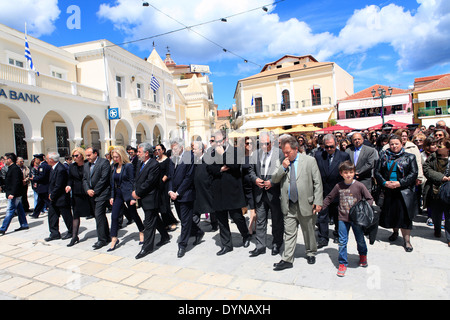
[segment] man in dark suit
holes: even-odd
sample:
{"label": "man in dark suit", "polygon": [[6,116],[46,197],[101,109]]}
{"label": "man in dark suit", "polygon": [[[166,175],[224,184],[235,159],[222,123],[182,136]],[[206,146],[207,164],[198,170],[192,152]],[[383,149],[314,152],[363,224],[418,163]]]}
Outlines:
{"label": "man in dark suit", "polygon": [[35,162],[38,166],[37,172],[35,176],[30,178],[31,182],[36,186],[34,190],[38,193],[38,199],[33,211],[33,213],[29,216],[33,218],[38,218],[40,214],[44,208],[48,208],[49,204],[48,195],[49,177],[50,177],[51,168],[45,160],[44,158],[44,154],[36,154],[32,156],[35,158]]}
{"label": "man in dark suit", "polygon": [[59,218],[62,216],[68,231],[66,235],[62,239],[68,239],[72,238],[73,219],[70,207],[70,194],[65,192],[65,189],[68,184],[68,172],[65,166],[59,161],[60,155],[55,152],[47,154],[47,160],[52,169],[51,170],[49,182],[49,196],[50,204],[48,214],[48,219],[50,234],[50,236],[44,240],[49,241],[62,238],[59,229]]}
{"label": "man in dark suit", "polygon": [[213,202],[213,208],[219,223],[220,236],[222,247],[216,255],[223,255],[233,250],[231,235],[228,219],[228,215],[231,216],[243,238],[243,244],[245,248],[249,246],[251,238],[245,219],[242,213],[242,208],[246,206],[246,202],[242,182],[241,166],[238,161],[237,149],[229,145],[227,140],[226,133],[218,130],[215,135],[216,148],[211,153],[211,159],[207,159],[207,164],[211,160],[215,161],[207,167],[208,173],[212,176]]}
{"label": "man in dark suit", "polygon": [[168,185],[169,195],[175,206],[179,218],[181,222],[181,232],[178,244],[179,249],[177,255],[180,258],[185,255],[187,245],[191,232],[196,235],[196,239],[195,244],[199,244],[204,234],[197,224],[193,223],[193,209],[195,197],[194,180],[193,182],[195,170],[194,157],[192,153],[184,151],[184,141],[181,139],[173,139],[171,143],[172,156],[169,165]]}
{"label": "man in dark suit", "polygon": [[363,183],[370,192],[372,188],[372,170],[374,169],[376,160],[378,159],[378,154],[375,148],[370,147],[363,144],[364,140],[362,133],[356,132],[351,136],[352,142],[352,146],[346,149],[346,151],[350,156],[351,162],[355,165],[356,171],[355,175],[355,179]]}
{"label": "man in dark suit", "polygon": [[16,164],[17,158],[14,153],[6,153],[5,156],[5,165],[9,169],[6,171],[6,175],[4,179],[4,185],[2,188],[5,193],[8,203],[7,202],[6,214],[1,227],[0,228],[0,235],[4,235],[12,220],[17,209],[20,226],[20,228],[15,230],[16,231],[24,230],[29,229],[27,222],[26,215],[21,202],[22,191],[23,181],[23,175],[21,170]]}
{"label": "man in dark suit", "polygon": [[[315,158],[318,165],[322,180],[323,190],[323,197],[325,198],[335,186],[339,182],[344,181],[338,170],[339,166],[343,161],[350,160],[350,156],[346,153],[337,149],[337,142],[335,136],[332,134],[328,134],[323,137],[325,150],[315,154]],[[332,218],[335,226],[334,237],[336,243],[338,236],[337,232],[338,224],[338,199],[335,199],[331,205],[325,210],[318,214],[317,222],[319,231],[318,234],[318,248],[320,248],[328,245],[329,237],[329,219]]]}
{"label": "man in dark suit", "polygon": [[284,228],[284,224],[280,201],[280,185],[271,181],[272,174],[278,161],[282,162],[284,158],[282,151],[277,147],[274,146],[274,139],[271,133],[263,131],[260,135],[259,140],[260,149],[251,156],[249,173],[253,184],[253,189],[256,206],[256,213],[257,217],[256,226],[256,248],[250,252],[252,258],[266,252],[267,224],[270,211],[272,222],[272,234],[273,238],[272,245],[272,255],[278,254],[283,242]]}
{"label": "man in dark suit", "polygon": [[150,156],[153,154],[153,147],[148,143],[143,143],[138,146],[138,154],[139,160],[136,174],[134,190],[132,194],[133,198],[137,200],[143,209],[145,215],[144,226],[144,242],[141,250],[134,258],[139,259],[144,257],[153,251],[156,229],[158,230],[161,236],[161,240],[155,246],[161,246],[168,243],[170,241],[170,237],[158,213],[159,207],[158,203],[159,199],[160,167],[159,163]]}
{"label": "man in dark suit", "polygon": [[85,151],[87,161],[84,166],[83,183],[83,188],[89,197],[91,209],[91,213],[95,216],[98,241],[93,246],[94,249],[99,249],[108,244],[111,240],[108,221],[106,215],[106,210],[110,197],[110,173],[111,169],[109,161],[100,157],[97,149],[90,147],[88,147]]}

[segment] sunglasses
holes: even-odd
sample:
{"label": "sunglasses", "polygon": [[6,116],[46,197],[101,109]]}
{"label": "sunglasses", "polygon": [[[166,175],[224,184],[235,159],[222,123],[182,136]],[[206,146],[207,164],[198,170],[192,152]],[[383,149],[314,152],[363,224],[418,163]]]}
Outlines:
{"label": "sunglasses", "polygon": [[335,149],[335,146],[324,146],[324,148],[328,150],[329,149]]}
{"label": "sunglasses", "polygon": [[73,158],[76,158],[82,155],[76,154],[72,155]]}

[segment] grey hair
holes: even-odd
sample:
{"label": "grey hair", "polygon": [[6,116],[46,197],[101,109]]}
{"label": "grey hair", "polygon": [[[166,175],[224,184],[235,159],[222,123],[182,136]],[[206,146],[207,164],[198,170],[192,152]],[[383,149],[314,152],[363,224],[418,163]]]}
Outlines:
{"label": "grey hair", "polygon": [[260,140],[261,138],[261,137],[266,136],[270,138],[268,139],[272,142],[274,142],[274,136],[273,132],[269,131],[261,131],[260,134]]}
{"label": "grey hair", "polygon": [[142,148],[144,153],[146,152],[150,152],[148,153],[151,154],[153,153],[153,147],[150,143],[146,142],[142,142],[144,143],[139,144],[138,148]]}
{"label": "grey hair", "polygon": [[50,159],[51,159],[56,162],[58,162],[60,158],[60,154],[56,152],[49,152],[47,157]]}
{"label": "grey hair", "polygon": [[202,141],[193,141],[193,145],[196,146],[204,152],[205,148],[205,146]]}
{"label": "grey hair", "polygon": [[185,142],[182,138],[176,137],[172,139],[171,138],[170,144],[173,145],[175,144],[179,146],[183,147],[185,146]]}
{"label": "grey hair", "polygon": [[299,145],[298,140],[294,137],[290,135],[287,135],[285,138],[283,134],[283,136],[279,138],[281,143],[281,145],[283,148],[285,144],[289,144],[292,149],[299,149]]}
{"label": "grey hair", "polygon": [[332,140],[336,143],[335,144],[337,143],[336,138],[333,134],[326,134],[323,138],[323,142],[327,141]]}

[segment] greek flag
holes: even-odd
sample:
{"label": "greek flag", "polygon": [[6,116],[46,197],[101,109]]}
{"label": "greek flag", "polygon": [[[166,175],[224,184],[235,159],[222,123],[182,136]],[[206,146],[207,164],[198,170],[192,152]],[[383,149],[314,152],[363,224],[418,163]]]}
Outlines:
{"label": "greek flag", "polygon": [[27,36],[25,33],[25,57],[28,63],[29,68],[35,72],[39,77],[39,71],[38,73],[33,63],[33,61],[31,55],[27,38]]}
{"label": "greek flag", "polygon": [[153,74],[151,80],[150,85],[151,89],[156,92],[160,87],[160,85],[158,81],[154,75]]}

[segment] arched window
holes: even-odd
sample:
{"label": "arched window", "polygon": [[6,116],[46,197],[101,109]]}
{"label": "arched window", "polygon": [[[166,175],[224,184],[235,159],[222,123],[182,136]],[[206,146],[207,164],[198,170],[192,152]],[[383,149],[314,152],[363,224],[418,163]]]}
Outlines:
{"label": "arched window", "polygon": [[290,109],[290,94],[288,90],[286,89],[282,91],[282,96],[281,111],[286,111],[284,110]]}

